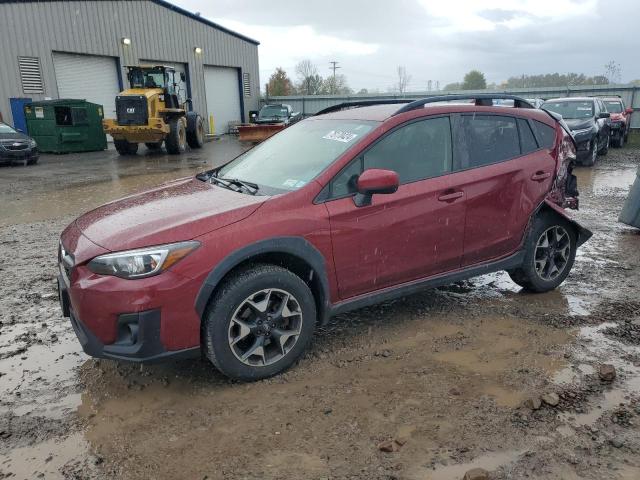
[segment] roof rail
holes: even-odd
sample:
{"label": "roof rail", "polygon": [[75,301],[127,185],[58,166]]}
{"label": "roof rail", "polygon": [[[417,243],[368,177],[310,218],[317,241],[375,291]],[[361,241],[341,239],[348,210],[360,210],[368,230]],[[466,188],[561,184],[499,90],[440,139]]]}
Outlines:
{"label": "roof rail", "polygon": [[345,102],[335,105],[328,107],[317,112],[313,115],[320,115],[324,114],[348,109],[353,108],[389,104],[396,104],[414,102],[417,100],[411,99],[388,99],[386,100],[365,100],[350,102]]}
{"label": "roof rail", "polygon": [[525,99],[519,96],[506,94],[496,94],[482,93],[480,94],[452,94],[429,97],[414,101],[404,106],[393,114],[396,115],[421,108],[425,105],[430,103],[445,102],[456,100],[474,100],[476,105],[483,106],[483,100],[514,100],[514,108],[536,108]]}

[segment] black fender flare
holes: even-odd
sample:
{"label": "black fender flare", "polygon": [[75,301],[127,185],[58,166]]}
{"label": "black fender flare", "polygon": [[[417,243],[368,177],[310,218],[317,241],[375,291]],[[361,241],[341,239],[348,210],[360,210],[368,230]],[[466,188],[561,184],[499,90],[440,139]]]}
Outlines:
{"label": "black fender flare", "polygon": [[208,303],[215,289],[230,271],[248,259],[264,254],[272,254],[283,253],[297,257],[312,267],[319,283],[322,297],[318,303],[321,308],[317,313],[320,325],[326,323],[330,309],[330,292],[324,257],[315,246],[302,237],[292,237],[276,237],[263,240],[238,249],[227,256],[212,269],[204,281],[196,298],[195,307],[198,315],[202,318]]}
{"label": "black fender flare", "polygon": [[563,208],[554,203],[550,199],[545,199],[534,212],[529,223],[531,224],[534,218],[543,210],[550,211],[559,216],[568,223],[575,229],[577,237],[576,247],[579,247],[591,238],[593,234],[590,230],[581,225],[575,220],[570,217]]}

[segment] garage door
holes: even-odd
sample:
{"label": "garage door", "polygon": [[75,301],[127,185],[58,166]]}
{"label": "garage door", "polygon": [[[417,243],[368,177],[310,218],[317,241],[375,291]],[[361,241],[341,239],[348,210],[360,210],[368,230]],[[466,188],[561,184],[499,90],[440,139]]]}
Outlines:
{"label": "garage door", "polygon": [[116,118],[115,99],[120,90],[119,86],[116,61],[113,57],[108,57],[62,53],[53,53],[56,80],[58,88],[59,98],[85,99],[90,102],[103,105],[105,118]]}
{"label": "garage door", "polygon": [[180,73],[184,73],[186,78],[186,65],[183,63],[175,63],[163,61],[155,60],[140,60],[140,65],[160,65],[169,66],[174,68],[176,73],[176,79],[178,83],[178,95],[180,103],[184,103],[187,97],[187,87],[186,82],[182,82],[180,78]]}
{"label": "garage door", "polygon": [[229,122],[241,122],[238,70],[234,68],[205,66],[204,72],[205,77],[206,102],[208,115],[213,115],[215,124],[215,134],[221,134],[228,133]]}

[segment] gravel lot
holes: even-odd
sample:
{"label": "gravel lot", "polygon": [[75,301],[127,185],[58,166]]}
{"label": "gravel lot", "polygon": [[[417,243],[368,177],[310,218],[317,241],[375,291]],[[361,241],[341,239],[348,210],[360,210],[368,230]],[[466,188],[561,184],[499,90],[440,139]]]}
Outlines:
{"label": "gravel lot", "polygon": [[[640,232],[618,223],[616,219],[640,161],[640,148],[613,149],[593,168],[577,168],[582,209],[574,216],[594,231],[594,236],[579,252],[574,270],[560,290],[540,295],[525,294],[503,273],[489,275],[340,316],[318,332],[311,349],[298,366],[282,376],[251,384],[230,383],[203,360],[194,360],[143,367],[90,358],[83,354],[67,320],[60,315],[55,286],[58,233],[76,216],[93,207],[127,193],[217,165],[247,148],[229,139],[208,143],[202,151],[177,158],[155,153],[120,159],[114,151],[81,155],[45,156],[37,167],[0,167],[0,303],[0,478],[315,479],[460,479],[472,467],[488,469],[491,479],[640,479]],[[611,382],[600,379],[601,364],[613,364],[618,376]]]}

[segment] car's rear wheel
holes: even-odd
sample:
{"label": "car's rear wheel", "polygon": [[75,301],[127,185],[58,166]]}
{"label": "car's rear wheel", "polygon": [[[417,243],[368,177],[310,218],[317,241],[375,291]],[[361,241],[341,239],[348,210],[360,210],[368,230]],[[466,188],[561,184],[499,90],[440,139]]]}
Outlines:
{"label": "car's rear wheel", "polygon": [[225,282],[211,301],[204,317],[203,342],[206,355],[222,373],[232,378],[247,381],[262,379],[278,374],[288,368],[302,355],[313,335],[316,322],[316,310],[313,296],[308,286],[297,276],[288,270],[274,265],[260,264],[240,271]]}
{"label": "car's rear wheel", "polygon": [[621,131],[619,137],[617,138],[614,146],[618,147],[616,148],[621,148],[624,146],[625,140],[625,136],[624,132]]}
{"label": "car's rear wheel", "polygon": [[527,239],[525,258],[521,267],[508,272],[513,281],[525,289],[535,292],[545,292],[554,289],[561,284],[568,275],[574,263],[576,250],[576,234],[573,228],[556,214],[546,212],[535,218],[530,234]]}

